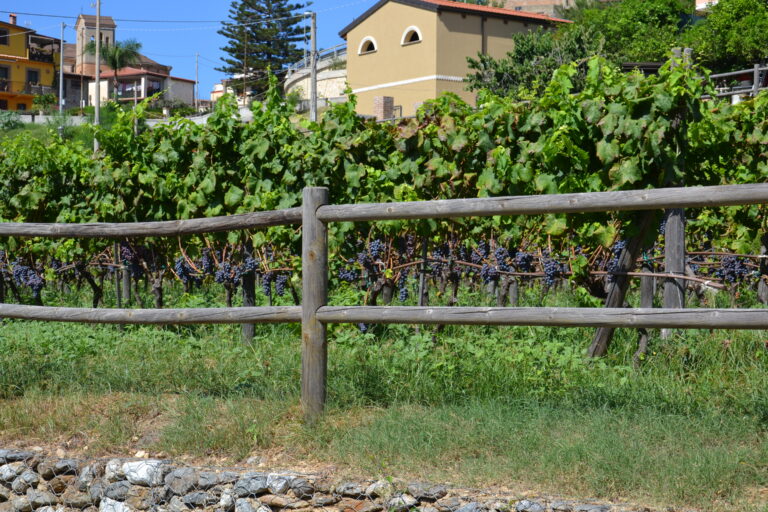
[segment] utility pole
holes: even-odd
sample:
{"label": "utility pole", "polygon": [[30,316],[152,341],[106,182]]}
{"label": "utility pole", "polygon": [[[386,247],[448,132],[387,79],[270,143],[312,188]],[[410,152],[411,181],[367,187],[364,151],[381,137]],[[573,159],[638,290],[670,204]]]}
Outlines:
{"label": "utility pole", "polygon": [[243,80],[242,78],[243,86],[243,106],[247,106],[246,86],[247,66],[247,57],[248,35],[248,28],[244,27],[245,34],[244,35],[243,65]]}
{"label": "utility pole", "polygon": [[61,23],[61,35],[59,53],[60,53],[59,66],[59,113],[63,112],[64,104],[63,89],[64,91],[63,82],[63,65],[64,43],[64,30],[66,26],[66,23]]}
{"label": "utility pole", "polygon": [[315,122],[317,121],[317,54],[316,31],[316,12],[307,13],[311,16],[311,23],[310,36],[311,40],[310,45],[310,69],[311,73],[310,80],[310,121]]}
{"label": "utility pole", "polygon": [[[95,102],[94,125],[97,126],[100,124],[100,57],[101,47],[100,42],[101,38],[100,27],[100,12],[101,0],[96,0],[96,26],[95,49],[95,58],[96,62],[95,67]],[[98,139],[94,135],[94,151],[98,151],[99,147]]]}
{"label": "utility pole", "polygon": [[199,111],[199,53],[200,52],[196,53],[195,76],[195,93],[194,102],[196,111]]}

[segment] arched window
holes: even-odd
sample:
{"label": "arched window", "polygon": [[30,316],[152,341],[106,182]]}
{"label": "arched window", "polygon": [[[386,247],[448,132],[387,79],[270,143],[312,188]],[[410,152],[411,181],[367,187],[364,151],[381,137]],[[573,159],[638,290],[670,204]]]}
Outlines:
{"label": "arched window", "polygon": [[371,53],[377,51],[378,46],[375,39],[370,36],[366,36],[361,42],[358,50],[358,54],[361,55]]}
{"label": "arched window", "polygon": [[422,41],[422,35],[419,28],[415,26],[409,26],[404,32],[401,41],[401,45],[405,45],[417,43]]}

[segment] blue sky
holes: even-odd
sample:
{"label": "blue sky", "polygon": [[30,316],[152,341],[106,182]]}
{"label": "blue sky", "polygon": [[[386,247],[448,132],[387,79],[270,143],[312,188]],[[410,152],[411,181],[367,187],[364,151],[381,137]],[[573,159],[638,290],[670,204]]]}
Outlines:
{"label": "blue sky", "polygon": [[[224,75],[214,69],[220,65],[221,48],[226,40],[216,33],[221,23],[142,23],[117,20],[117,40],[135,38],[143,44],[142,53],[163,64],[173,66],[172,75],[191,79],[195,78],[195,53],[200,52],[199,68],[200,94],[202,99],[207,99],[212,88]],[[217,0],[196,1],[190,0],[131,0],[127,1],[103,0],[101,4],[101,12],[116,19],[167,20],[226,20],[231,1]],[[34,16],[20,13],[52,14],[75,18],[80,14],[95,14],[95,7],[91,7],[91,0],[27,0],[23,2],[15,0],[1,3],[1,9],[18,12],[18,25],[28,26],[42,34],[59,37],[61,21],[67,24],[64,39],[68,42],[74,42],[74,19]],[[376,0],[317,0],[307,9],[317,11],[318,29],[318,48],[323,49],[343,42],[338,35],[339,30],[372,5]],[[7,21],[8,13],[0,13],[0,19]]]}

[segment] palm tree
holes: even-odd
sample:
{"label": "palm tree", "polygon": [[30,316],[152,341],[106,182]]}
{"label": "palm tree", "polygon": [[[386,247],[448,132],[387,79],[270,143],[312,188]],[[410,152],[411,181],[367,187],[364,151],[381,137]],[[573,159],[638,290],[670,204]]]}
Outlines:
{"label": "palm tree", "polygon": [[[115,41],[113,45],[103,45],[100,50],[102,62],[114,71],[113,86],[115,100],[117,100],[118,92],[118,74],[121,69],[139,64],[140,60],[140,52],[142,44],[134,39],[130,39],[125,41]],[[90,54],[95,54],[95,41],[90,41],[86,47],[86,52]]]}

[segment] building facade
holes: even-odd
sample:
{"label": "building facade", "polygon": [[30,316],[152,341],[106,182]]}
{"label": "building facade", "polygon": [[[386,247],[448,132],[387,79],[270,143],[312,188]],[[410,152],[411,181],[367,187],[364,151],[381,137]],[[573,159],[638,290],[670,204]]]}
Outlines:
{"label": "building facade", "polygon": [[550,27],[565,21],[546,15],[444,0],[381,0],[339,33],[347,42],[347,81],[358,100],[358,113],[383,118],[413,115],[421,103],[446,91],[455,93],[470,103],[474,103],[474,94],[466,90],[464,81],[469,72],[467,57],[475,58],[481,53],[501,58],[513,49],[512,34],[542,27]]}
{"label": "building facade", "polygon": [[61,39],[44,36],[16,24],[16,15],[10,14],[8,22],[0,22],[0,110],[28,111],[32,109],[32,103],[35,96],[52,93],[57,94],[54,86],[57,81],[57,73],[61,55]]}

